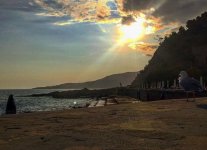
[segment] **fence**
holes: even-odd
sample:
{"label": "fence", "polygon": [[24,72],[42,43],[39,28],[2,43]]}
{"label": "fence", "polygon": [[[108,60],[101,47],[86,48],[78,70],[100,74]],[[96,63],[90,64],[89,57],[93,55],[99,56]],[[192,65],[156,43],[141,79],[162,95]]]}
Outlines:
{"label": "fence", "polygon": [[[173,80],[169,81],[171,80],[163,81],[152,82],[148,83],[150,82],[144,83],[140,83],[138,86],[139,89],[164,89],[162,88],[169,89],[178,89],[180,88],[179,83],[177,79],[175,79],[172,81]],[[203,78],[202,75],[199,80],[202,86],[202,88],[203,86],[205,90],[207,86],[207,78]]]}

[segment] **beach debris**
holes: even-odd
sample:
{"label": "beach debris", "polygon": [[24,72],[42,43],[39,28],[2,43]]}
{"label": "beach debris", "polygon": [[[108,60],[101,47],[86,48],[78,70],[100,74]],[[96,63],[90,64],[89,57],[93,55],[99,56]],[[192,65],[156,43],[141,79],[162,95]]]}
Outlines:
{"label": "beach debris", "polygon": [[88,107],[95,107],[98,101],[94,101],[96,100],[92,101]]}
{"label": "beach debris", "polygon": [[106,102],[106,100],[99,100],[97,104],[96,103],[96,107],[100,107],[105,106]]}

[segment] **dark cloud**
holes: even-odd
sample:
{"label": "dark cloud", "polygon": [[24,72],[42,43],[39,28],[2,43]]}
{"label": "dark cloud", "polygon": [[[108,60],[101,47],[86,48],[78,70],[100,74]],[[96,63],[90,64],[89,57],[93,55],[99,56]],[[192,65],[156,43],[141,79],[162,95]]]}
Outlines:
{"label": "dark cloud", "polygon": [[162,17],[165,22],[170,22],[175,21],[183,23],[190,19],[191,19],[199,15],[205,11],[207,11],[207,0],[124,0],[123,3],[123,10],[127,12],[130,11],[144,11],[153,7],[154,9],[155,7],[155,11],[152,15],[156,16],[157,17]]}
{"label": "dark cloud", "polygon": [[122,17],[122,24],[130,25],[132,22],[135,22],[135,18],[134,20],[133,16],[129,15],[128,16]]}
{"label": "dark cloud", "polygon": [[[44,24],[52,24],[55,22],[62,21],[66,21],[70,19],[72,19],[68,16],[60,16],[62,17],[56,16],[52,16],[54,15],[48,16],[44,16],[44,12],[45,12],[42,7],[41,7],[35,3],[34,4],[34,0],[0,0],[0,22],[5,25],[7,23],[13,21],[13,25],[16,22],[22,22],[26,23],[27,22],[31,23]],[[56,8],[60,8],[60,6],[58,5],[56,5],[55,1],[48,1],[47,4]]]}
{"label": "dark cloud", "polygon": [[14,10],[23,11],[27,11],[31,12],[35,11],[34,12],[42,10],[42,8],[37,5],[32,1],[34,0],[0,0],[0,9]]}
{"label": "dark cloud", "polygon": [[159,3],[160,3],[161,0],[124,0],[123,3],[123,7],[124,11],[131,11],[140,10],[138,11],[148,9],[154,6]]}
{"label": "dark cloud", "polygon": [[174,21],[178,21],[182,23],[186,22],[186,21],[195,17],[199,15],[205,11],[207,11],[207,0],[166,0],[166,2],[157,9],[154,13],[155,16],[162,16],[165,21],[169,22]]}
{"label": "dark cloud", "polygon": [[48,0],[44,1],[45,3],[45,4],[54,9],[62,9],[64,6],[56,1],[57,0]]}

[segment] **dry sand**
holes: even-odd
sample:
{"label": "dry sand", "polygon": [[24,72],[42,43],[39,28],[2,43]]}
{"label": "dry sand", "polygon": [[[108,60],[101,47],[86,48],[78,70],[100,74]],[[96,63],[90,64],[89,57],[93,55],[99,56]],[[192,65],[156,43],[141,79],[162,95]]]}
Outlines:
{"label": "dry sand", "polygon": [[44,149],[57,150],[100,150],[104,149],[131,150],[133,149],[138,150],[173,150],[185,149],[188,150],[207,150],[207,98],[197,99],[197,102],[187,102],[184,100],[170,100],[150,102],[144,102],[121,104],[95,108],[86,108],[55,112],[42,112],[26,114],[8,115],[0,117],[0,150],[40,150]]}

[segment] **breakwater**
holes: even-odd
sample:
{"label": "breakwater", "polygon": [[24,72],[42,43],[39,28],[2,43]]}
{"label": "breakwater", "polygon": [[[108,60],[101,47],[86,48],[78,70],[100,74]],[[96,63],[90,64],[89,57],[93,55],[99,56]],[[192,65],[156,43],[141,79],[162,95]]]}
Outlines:
{"label": "breakwater", "polygon": [[[124,87],[119,87],[115,88],[106,89],[92,90],[87,89],[77,90],[67,91],[57,92],[53,92],[46,94],[34,94],[29,96],[35,97],[50,96],[54,98],[69,98],[67,99],[76,98],[88,98],[99,99],[102,97],[118,96],[126,96],[137,99],[137,100],[146,101],[164,100],[167,99],[177,99],[186,98],[186,93],[184,90],[178,89],[140,89]],[[196,93],[196,97],[206,97],[207,95],[206,91],[201,93]]]}

